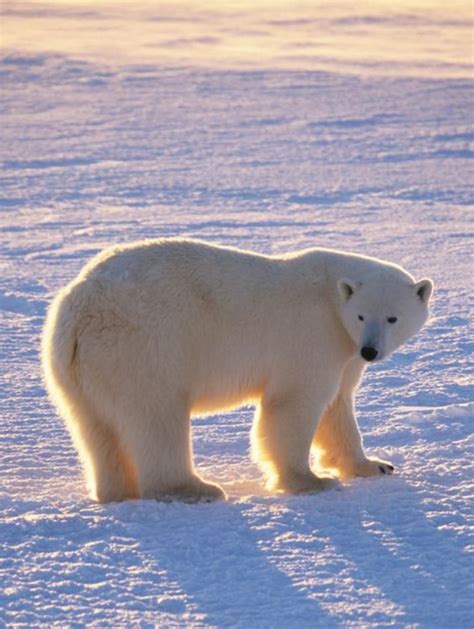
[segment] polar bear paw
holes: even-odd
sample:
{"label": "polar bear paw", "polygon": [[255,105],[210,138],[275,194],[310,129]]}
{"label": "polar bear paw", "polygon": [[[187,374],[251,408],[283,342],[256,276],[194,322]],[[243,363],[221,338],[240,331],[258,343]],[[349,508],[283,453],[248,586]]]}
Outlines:
{"label": "polar bear paw", "polygon": [[188,503],[206,502],[207,503],[222,500],[226,500],[227,496],[221,487],[216,484],[205,482],[196,476],[188,483],[170,491],[156,496],[157,500],[166,502],[177,501]]}
{"label": "polar bear paw", "polygon": [[356,476],[365,477],[385,475],[392,475],[395,469],[393,465],[386,461],[375,458],[368,458],[364,461],[353,464],[353,475]]}
{"label": "polar bear paw", "polygon": [[292,471],[280,476],[272,484],[272,488],[286,494],[292,494],[313,493],[340,487],[339,481],[331,477],[323,477],[317,476],[311,472],[304,473]]}

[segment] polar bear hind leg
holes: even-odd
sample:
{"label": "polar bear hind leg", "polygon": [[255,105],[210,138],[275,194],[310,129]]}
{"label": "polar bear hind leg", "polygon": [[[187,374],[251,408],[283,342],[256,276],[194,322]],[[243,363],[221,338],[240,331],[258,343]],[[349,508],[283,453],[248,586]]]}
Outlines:
{"label": "polar bear hind leg", "polygon": [[195,471],[192,460],[191,427],[189,412],[184,406],[177,403],[145,408],[136,402],[135,407],[136,417],[123,422],[124,437],[129,447],[137,472],[138,491],[141,498],[150,498],[160,500],[180,500],[186,502],[208,502],[227,498],[220,486],[202,480]]}
{"label": "polar bear hind leg", "polygon": [[89,408],[87,404],[76,401],[62,406],[62,411],[83,466],[87,485],[91,496],[101,503],[125,500],[138,497],[138,491],[136,473],[134,466],[127,452],[123,447],[116,432],[109,424],[99,419],[97,415]]}

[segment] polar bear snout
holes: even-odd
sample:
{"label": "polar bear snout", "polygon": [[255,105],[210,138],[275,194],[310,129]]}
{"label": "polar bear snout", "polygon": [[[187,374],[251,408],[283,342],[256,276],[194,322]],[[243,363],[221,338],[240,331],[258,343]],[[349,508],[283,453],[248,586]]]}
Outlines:
{"label": "polar bear snout", "polygon": [[370,362],[374,360],[377,356],[378,355],[378,351],[374,348],[370,346],[363,346],[361,350],[361,355],[363,359],[369,362]]}

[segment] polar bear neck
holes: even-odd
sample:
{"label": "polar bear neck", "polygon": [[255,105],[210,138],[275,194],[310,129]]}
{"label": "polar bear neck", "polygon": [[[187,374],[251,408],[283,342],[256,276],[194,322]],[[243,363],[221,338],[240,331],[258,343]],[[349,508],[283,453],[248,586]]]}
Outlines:
{"label": "polar bear neck", "polygon": [[415,280],[409,273],[397,264],[376,258],[353,253],[348,253],[336,250],[321,248],[306,250],[285,258],[293,260],[300,267],[302,276],[308,281],[311,277],[313,281],[323,282],[329,294],[336,296],[336,288],[338,280],[342,278],[347,278],[355,282],[365,282],[373,280],[380,281],[381,278],[406,284],[413,284]]}

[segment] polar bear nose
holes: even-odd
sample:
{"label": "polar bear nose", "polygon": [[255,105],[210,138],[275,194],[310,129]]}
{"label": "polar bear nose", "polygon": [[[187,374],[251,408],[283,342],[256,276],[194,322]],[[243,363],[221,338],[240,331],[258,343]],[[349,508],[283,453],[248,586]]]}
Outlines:
{"label": "polar bear nose", "polygon": [[378,353],[378,352],[375,348],[367,346],[364,346],[361,350],[361,355],[365,360],[370,362],[371,361],[375,359]]}

